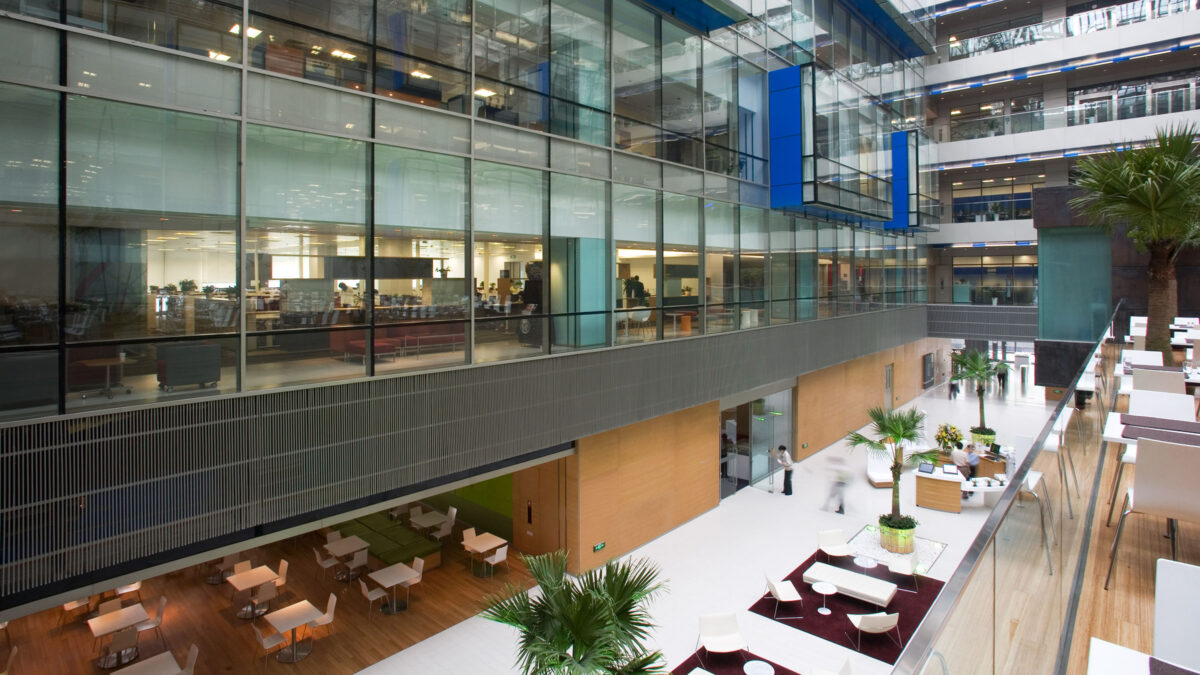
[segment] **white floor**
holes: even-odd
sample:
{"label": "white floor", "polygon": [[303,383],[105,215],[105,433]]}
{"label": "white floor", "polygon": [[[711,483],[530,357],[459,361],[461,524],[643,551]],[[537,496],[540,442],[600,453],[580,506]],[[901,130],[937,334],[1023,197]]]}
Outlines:
{"label": "white floor", "polygon": [[[849,453],[840,441],[797,465],[793,497],[768,492],[765,485],[748,488],[722,501],[718,507],[630,553],[656,561],[669,585],[668,593],[651,608],[658,627],[651,643],[664,652],[669,669],[686,659],[696,648],[697,616],[713,612],[735,611],[752,652],[803,674],[817,667],[836,671],[849,658],[857,675],[890,673],[891,666],[746,610],[765,592],[764,575],[780,579],[816,551],[816,531],[841,527],[849,537],[889,508],[890,489],[873,489],[865,479],[865,455],[862,449]],[[421,672],[458,673],[512,673],[517,639],[515,630],[475,617],[361,671],[373,675]],[[914,507],[914,482],[909,475],[902,483],[902,509],[919,520],[918,535],[948,545],[927,575],[944,581],[953,573],[989,512],[977,494],[959,515]],[[987,394],[988,425],[999,430],[998,443],[1014,446],[1022,459],[1053,408],[1044,401],[1042,388],[1022,384],[1019,375],[1012,373],[1008,393],[1001,402],[992,391]],[[949,420],[965,432],[977,422],[978,402],[972,389],[949,401],[944,385],[911,402],[927,412],[930,437],[938,424]],[[836,453],[848,457],[854,477],[846,492],[846,515],[821,510],[829,488],[828,459]]]}

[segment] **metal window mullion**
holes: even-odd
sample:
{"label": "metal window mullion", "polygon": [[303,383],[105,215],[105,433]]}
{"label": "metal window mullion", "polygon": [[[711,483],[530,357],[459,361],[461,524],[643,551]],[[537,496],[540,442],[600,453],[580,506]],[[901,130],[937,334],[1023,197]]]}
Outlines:
{"label": "metal window mullion", "polygon": [[666,307],[665,298],[665,281],[664,246],[665,196],[661,190],[656,190],[655,214],[656,221],[655,230],[655,244],[656,292],[659,299],[659,314],[657,318],[657,339],[661,341],[664,337],[665,311]]}
{"label": "metal window mullion", "polygon": [[551,280],[548,272],[552,254],[551,241],[551,175],[549,171],[541,170],[543,188],[542,205],[542,227],[543,267],[541,271],[542,293],[542,342],[542,354],[550,354],[550,334],[552,330],[552,325],[550,300],[552,296]]}
{"label": "metal window mullion", "polygon": [[[58,144],[58,182],[58,266],[57,270],[58,284],[57,294],[58,310],[57,343],[57,414],[66,413],[67,377],[66,340],[67,298],[67,223],[66,219],[67,197],[67,107],[69,94],[61,91],[59,95]],[[67,58],[68,54],[66,34],[60,30],[57,34],[59,41],[59,83],[64,86],[67,80]],[[60,18],[65,25],[65,2],[60,9]]]}
{"label": "metal window mullion", "polygon": [[[237,233],[235,271],[239,291],[238,350],[238,360],[236,370],[236,389],[240,392],[246,390],[247,376],[247,295],[249,279],[245,268],[247,228],[247,173],[246,168],[248,75],[246,70],[248,51],[248,30],[240,30],[241,49],[239,75],[240,98],[238,109],[238,229]],[[249,3],[243,3],[242,12],[242,27],[249,27]]]}

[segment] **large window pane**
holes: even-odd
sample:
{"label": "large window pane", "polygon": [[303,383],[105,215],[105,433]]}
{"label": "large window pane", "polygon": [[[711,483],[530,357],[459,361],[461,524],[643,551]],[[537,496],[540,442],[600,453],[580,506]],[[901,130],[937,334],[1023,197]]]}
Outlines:
{"label": "large window pane", "polygon": [[248,32],[251,65],[274,72],[362,91],[370,91],[371,50],[367,44],[347,37],[303,28],[299,25],[256,14],[251,14],[251,28],[258,32]]}
{"label": "large window pane", "polygon": [[[242,14],[240,2],[177,0],[147,0],[136,4],[119,0],[85,0],[77,2],[67,2],[67,23],[131,40],[179,50],[208,57],[215,61],[240,62],[241,38],[239,33]],[[46,18],[58,19],[57,15]]]}
{"label": "large window pane", "polygon": [[175,340],[156,342],[71,346],[66,352],[67,410],[71,411],[229,394],[237,390],[238,341],[236,337],[209,337],[201,340]]}
{"label": "large window pane", "polygon": [[597,144],[608,144],[609,116],[604,112],[609,110],[608,20],[604,0],[562,0],[551,3],[551,61],[550,66],[551,132]]}
{"label": "large window pane", "polygon": [[609,199],[605,182],[560,174],[551,174],[551,235],[549,276],[550,308],[555,317],[552,322],[552,349],[597,346],[607,344],[609,267],[605,232]]}
{"label": "large window pane", "polygon": [[545,353],[545,288],[543,252],[543,233],[546,220],[545,173],[540,171],[476,161],[474,165],[473,195],[474,203],[474,265],[477,301],[475,327],[475,360],[479,362],[518,358]]}
{"label": "large window pane", "polygon": [[[793,230],[793,219],[782,212],[769,212],[770,242],[770,259],[769,274],[770,278],[771,324],[793,321],[795,290],[795,236]],[[745,230],[743,230],[743,242],[745,239]],[[743,258],[747,254],[743,248]]]}
{"label": "large window pane", "polygon": [[700,202],[698,198],[670,193],[663,193],[663,302],[664,338],[680,337],[703,333],[703,327],[700,314],[700,301],[704,287],[700,271]]}
{"label": "large window pane", "polygon": [[470,0],[428,0],[421,2],[413,2],[409,0],[377,0],[377,44],[412,57],[464,71],[468,69],[470,50]]}
{"label": "large window pane", "polygon": [[699,168],[704,166],[700,139],[703,133],[703,121],[699,83],[701,56],[701,38],[669,22],[662,22],[662,125],[667,132],[664,136],[663,158]]}
{"label": "large window pane", "polygon": [[738,297],[740,304],[740,326],[744,328],[765,325],[765,296],[767,268],[766,261],[769,245],[769,233],[767,227],[766,212],[761,209],[743,206],[739,210],[739,237],[740,247],[738,271]]}
{"label": "large window pane", "polygon": [[[612,50],[614,90],[614,112],[626,118],[655,126],[660,124],[659,84],[660,62],[658,51],[657,26],[659,19],[651,12],[626,0],[613,0],[613,15]],[[628,147],[622,145],[618,135],[618,147]]]}
{"label": "large window pane", "polygon": [[427,61],[384,50],[376,50],[375,93],[394,99],[468,114],[471,98],[468,93],[469,75],[465,72],[435,65]]}
{"label": "large window pane", "polygon": [[705,246],[705,287],[707,307],[706,327],[709,332],[719,332],[737,329],[736,302],[737,277],[736,273],[737,225],[737,206],[725,202],[711,201],[706,204],[704,216]]}
{"label": "large window pane", "polygon": [[[252,388],[277,381],[278,364],[285,361],[308,381],[364,374],[363,362],[347,366],[366,351],[355,344],[348,350],[341,339],[345,332],[312,332],[314,327],[364,324],[371,298],[367,282],[366,209],[366,145],[361,142],[249,124],[246,131],[247,233],[243,274],[247,284],[246,325],[253,334],[248,340],[249,377]],[[294,336],[272,335],[283,331],[300,331]]]}
{"label": "large window pane", "polygon": [[614,184],[613,189],[613,229],[616,273],[614,290],[618,311],[615,317],[617,330],[616,341],[621,344],[654,340],[657,336],[655,307],[661,292],[657,289],[658,209],[658,197],[656,191]]}
{"label": "large window pane", "polygon": [[236,122],[72,95],[68,100],[67,273],[67,340],[74,341],[153,335],[235,332],[238,328],[237,295],[226,291],[236,284],[237,176],[237,127]]}
{"label": "large window pane", "polygon": [[818,237],[817,225],[812,221],[804,219],[796,219],[795,224],[796,248],[796,296],[797,320],[807,320],[817,318],[818,301],[826,284],[823,278],[829,267],[823,260],[818,248]]}
{"label": "large window pane", "polygon": [[[0,345],[55,343],[58,338],[58,154],[59,94],[10,85],[0,85],[0,200],[0,232],[6,241],[20,244],[0,247],[0,287],[3,291],[0,307]],[[12,361],[14,368],[24,368],[36,360]]]}
{"label": "large window pane", "polygon": [[[704,105],[703,109],[705,138],[709,144],[730,150],[737,150],[737,109],[736,105],[737,57],[710,42],[705,42],[703,51],[704,61]],[[722,153],[713,148],[709,153],[708,169],[721,173],[731,173],[730,169],[736,167],[736,161],[730,163],[728,151]]]}
{"label": "large window pane", "polygon": [[477,74],[502,83],[514,85],[542,94],[548,93],[548,8],[545,0],[513,0],[507,3],[494,0],[481,0],[475,4],[475,65]]}
{"label": "large window pane", "polygon": [[467,180],[465,159],[424,152],[377,146],[375,157],[375,288],[378,292],[375,314],[377,351],[395,350],[398,358],[379,361],[376,371],[462,363],[465,353],[465,321],[468,315],[470,291],[466,275],[465,238],[467,219]]}
{"label": "large window pane", "polygon": [[0,380],[6,384],[0,391],[0,421],[26,417],[53,415],[58,411],[58,352],[52,349],[0,354]]}

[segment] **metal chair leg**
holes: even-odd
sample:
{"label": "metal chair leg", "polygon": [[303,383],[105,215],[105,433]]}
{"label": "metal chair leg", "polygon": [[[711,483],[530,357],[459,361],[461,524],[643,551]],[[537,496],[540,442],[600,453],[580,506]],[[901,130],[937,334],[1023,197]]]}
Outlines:
{"label": "metal chair leg", "polygon": [[1104,589],[1108,591],[1111,578],[1115,565],[1117,553],[1125,522],[1132,509],[1129,506],[1130,501],[1127,493],[1127,495],[1123,503],[1123,512],[1119,520],[1115,536],[1112,547],[1110,563],[1105,582]]}
{"label": "metal chair leg", "polygon": [[1176,520],[1172,518],[1173,519],[1168,519],[1168,528],[1170,533],[1171,555],[1172,560],[1177,560],[1177,541],[1178,525]]}
{"label": "metal chair leg", "polygon": [[1074,480],[1075,486],[1076,498],[1080,497],[1079,483],[1075,466],[1073,461],[1073,457],[1069,446],[1064,445],[1060,448],[1065,452],[1067,461],[1070,466],[1072,476]]}
{"label": "metal chair leg", "polygon": [[1111,520],[1115,504],[1115,499],[1125,465],[1120,456],[1118,458],[1118,468],[1115,474],[1110,497],[1110,507],[1106,522],[1106,526],[1111,526]]}
{"label": "metal chair leg", "polygon": [[1047,559],[1048,568],[1050,577],[1054,574],[1050,545],[1046,523],[1046,513],[1041,499],[1036,492],[1030,491],[1038,505],[1040,522],[1041,526],[1045,551]]}

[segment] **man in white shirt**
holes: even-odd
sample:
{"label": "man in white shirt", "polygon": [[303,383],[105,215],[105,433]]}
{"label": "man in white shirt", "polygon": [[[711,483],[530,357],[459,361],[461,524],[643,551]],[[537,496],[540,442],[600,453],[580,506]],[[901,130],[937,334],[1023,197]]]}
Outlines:
{"label": "man in white shirt", "polygon": [[777,462],[784,468],[783,495],[792,495],[792,476],[794,460],[791,454],[784,445],[780,445],[774,454]]}

